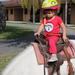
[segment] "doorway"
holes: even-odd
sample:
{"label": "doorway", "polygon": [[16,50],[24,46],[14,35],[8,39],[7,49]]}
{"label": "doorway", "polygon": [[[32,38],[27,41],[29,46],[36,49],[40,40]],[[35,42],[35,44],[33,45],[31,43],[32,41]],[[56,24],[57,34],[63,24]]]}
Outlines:
{"label": "doorway", "polygon": [[14,17],[15,21],[23,21],[23,9],[21,8],[15,8],[14,11]]}

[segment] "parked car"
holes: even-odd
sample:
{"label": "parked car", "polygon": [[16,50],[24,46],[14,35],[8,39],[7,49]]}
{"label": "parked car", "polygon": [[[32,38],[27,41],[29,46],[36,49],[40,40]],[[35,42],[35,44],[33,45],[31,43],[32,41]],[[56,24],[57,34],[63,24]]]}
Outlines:
{"label": "parked car", "polygon": [[3,32],[5,30],[6,26],[6,20],[5,13],[5,9],[4,5],[0,2],[0,28]]}

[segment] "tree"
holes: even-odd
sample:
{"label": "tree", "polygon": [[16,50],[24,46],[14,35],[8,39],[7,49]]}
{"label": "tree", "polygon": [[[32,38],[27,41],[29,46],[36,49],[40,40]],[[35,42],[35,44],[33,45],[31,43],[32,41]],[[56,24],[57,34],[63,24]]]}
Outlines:
{"label": "tree", "polygon": [[70,0],[74,3],[75,3],[75,0]]}
{"label": "tree", "polygon": [[67,25],[67,7],[68,9],[67,2],[68,4],[67,0],[65,2],[65,25]]}
{"label": "tree", "polygon": [[37,10],[38,9],[42,6],[41,5],[42,0],[22,0],[22,5],[23,9],[24,7],[28,9],[30,12],[31,8],[32,6],[33,8],[33,23],[35,23],[35,13]]}

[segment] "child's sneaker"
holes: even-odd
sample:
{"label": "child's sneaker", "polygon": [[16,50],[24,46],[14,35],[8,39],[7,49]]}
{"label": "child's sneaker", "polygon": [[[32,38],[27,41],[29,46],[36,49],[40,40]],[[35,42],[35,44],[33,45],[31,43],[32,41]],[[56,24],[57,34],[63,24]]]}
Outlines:
{"label": "child's sneaker", "polygon": [[56,54],[52,54],[50,60],[49,58],[48,62],[53,62],[58,61],[57,55]]}

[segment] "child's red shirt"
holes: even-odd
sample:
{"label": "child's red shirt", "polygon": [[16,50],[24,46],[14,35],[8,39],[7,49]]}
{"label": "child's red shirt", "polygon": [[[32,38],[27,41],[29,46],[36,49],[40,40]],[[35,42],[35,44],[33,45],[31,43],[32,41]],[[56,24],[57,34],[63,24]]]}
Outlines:
{"label": "child's red shirt", "polygon": [[[56,34],[60,33],[60,24],[64,23],[63,22],[63,21],[59,16],[55,16],[54,19],[50,20],[46,20],[46,23],[44,27],[45,31],[44,29],[44,35],[46,36],[47,35]],[[42,19],[41,24],[44,24],[44,20],[43,21]]]}

